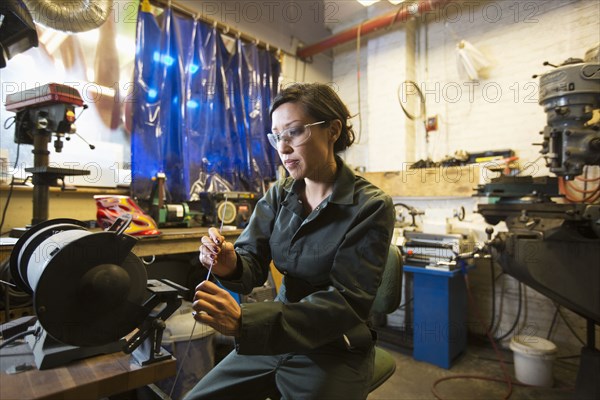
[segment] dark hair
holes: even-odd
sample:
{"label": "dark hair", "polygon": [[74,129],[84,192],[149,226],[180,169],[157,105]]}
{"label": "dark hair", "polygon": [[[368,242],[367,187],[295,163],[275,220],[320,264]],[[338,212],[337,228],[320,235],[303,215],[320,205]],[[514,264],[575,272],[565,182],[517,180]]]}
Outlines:
{"label": "dark hair", "polygon": [[273,113],[281,105],[287,103],[296,103],[300,104],[308,115],[318,121],[327,121],[328,123],[336,119],[341,121],[341,133],[334,145],[334,152],[338,153],[347,149],[355,141],[355,135],[352,126],[349,122],[350,114],[348,109],[334,90],[328,85],[317,83],[296,83],[282,89],[275,97],[271,106],[270,113],[271,118]]}

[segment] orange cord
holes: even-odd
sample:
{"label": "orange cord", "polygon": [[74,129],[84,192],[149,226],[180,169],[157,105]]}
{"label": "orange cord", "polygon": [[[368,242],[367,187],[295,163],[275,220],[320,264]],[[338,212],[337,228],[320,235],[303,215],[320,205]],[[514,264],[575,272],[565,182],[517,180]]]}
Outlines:
{"label": "orange cord", "polygon": [[[507,384],[507,391],[503,399],[508,400],[512,394],[513,390],[513,385],[525,387],[535,387],[535,386],[518,382],[514,382],[508,372],[502,355],[497,346],[496,342],[493,338],[489,329],[486,332],[486,336],[492,345],[504,375],[504,379],[490,377],[479,375],[470,375],[468,374],[445,377],[439,379],[434,382],[431,388],[433,395],[439,400],[443,400],[443,399],[436,389],[437,385],[442,382],[457,379],[471,379],[489,381],[498,382]],[[483,326],[480,312],[474,299],[471,291],[467,273],[465,271],[464,275],[467,293],[470,304],[473,307],[478,323]],[[558,390],[572,392],[575,388],[566,388],[564,389],[556,389]]]}
{"label": "orange cord", "polygon": [[[504,382],[507,384],[507,391],[504,397],[504,400],[509,399],[512,394],[512,387],[513,383],[511,377],[508,372],[502,355],[499,350],[495,341],[491,335],[490,329],[486,330],[486,335],[491,343],[498,359],[505,379],[494,378],[485,376],[473,375],[459,375],[441,378],[435,381],[431,389],[434,396],[439,400],[443,400],[440,394],[436,391],[435,387],[440,383],[444,381],[456,379],[473,379],[489,381]],[[465,271],[464,276],[468,298],[478,321],[483,327],[481,315],[472,294],[467,273]]]}
{"label": "orange cord", "polygon": [[[573,183],[565,181],[563,177],[559,177],[558,181],[559,185],[559,189],[560,193],[564,195],[567,200],[572,203],[592,203],[600,199],[600,185],[592,190],[583,190],[572,186]],[[578,196],[579,198],[573,197],[573,193],[569,191],[574,191],[583,194],[583,196]]]}

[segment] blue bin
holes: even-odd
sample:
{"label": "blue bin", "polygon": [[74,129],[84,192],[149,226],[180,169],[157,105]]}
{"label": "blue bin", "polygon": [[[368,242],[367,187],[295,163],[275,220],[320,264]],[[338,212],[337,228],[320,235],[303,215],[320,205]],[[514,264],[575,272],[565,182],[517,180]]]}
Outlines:
{"label": "blue bin", "polygon": [[466,322],[467,298],[465,281],[461,270],[443,271],[411,266],[404,266],[404,271],[413,273],[414,314],[413,337],[413,356],[415,360],[427,362],[446,369],[450,368],[452,362],[466,349],[467,339],[467,326]]}

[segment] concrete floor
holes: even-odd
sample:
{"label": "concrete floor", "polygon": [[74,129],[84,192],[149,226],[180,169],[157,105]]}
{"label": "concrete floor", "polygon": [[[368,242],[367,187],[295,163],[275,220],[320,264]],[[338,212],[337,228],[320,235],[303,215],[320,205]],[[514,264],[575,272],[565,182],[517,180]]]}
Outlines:
{"label": "concrete floor", "polygon": [[[395,373],[381,386],[369,395],[368,400],[437,399],[432,392],[432,387],[437,380],[446,377],[464,375],[477,375],[503,380],[502,370],[491,345],[469,345],[466,351],[453,364],[451,369],[447,370],[428,363],[416,361],[412,358],[412,350],[381,343],[379,344],[393,355],[397,365]],[[553,388],[526,387],[518,384],[513,384],[510,400],[551,400],[574,399],[579,398],[574,394],[579,358],[560,358],[555,361],[553,373],[555,381]],[[505,399],[508,393],[508,386],[505,381],[501,382],[461,378],[440,382],[435,388],[441,399],[447,400],[454,399]],[[511,350],[503,350],[502,354],[508,372],[514,380],[513,356]]]}

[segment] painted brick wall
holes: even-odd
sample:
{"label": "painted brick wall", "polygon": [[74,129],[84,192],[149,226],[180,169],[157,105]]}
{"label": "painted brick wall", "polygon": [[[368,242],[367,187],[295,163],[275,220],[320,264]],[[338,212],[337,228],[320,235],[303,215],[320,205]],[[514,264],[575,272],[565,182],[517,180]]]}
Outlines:
{"label": "painted brick wall", "polygon": [[[383,33],[363,39],[361,49],[361,101],[363,141],[369,144],[368,152],[359,147],[348,150],[347,160],[356,166],[363,166],[369,171],[395,170],[404,163],[426,158],[424,129],[419,125],[415,126],[416,141],[413,149],[403,149],[405,136],[410,128],[398,102],[398,87],[405,79],[414,79],[425,94],[428,115],[439,115],[439,130],[431,133],[429,152],[435,161],[460,149],[473,152],[482,150],[512,148],[521,158],[522,162],[533,161],[539,157],[539,147],[531,144],[540,141],[539,131],[544,128],[546,116],[537,102],[538,81],[531,76],[549,70],[541,64],[544,60],[559,64],[569,57],[583,57],[586,50],[600,41],[600,2],[586,0],[479,1],[453,2],[427,17],[419,17],[416,64],[407,63],[406,46],[407,29],[402,24]],[[356,67],[355,43],[337,48],[334,53],[333,80],[353,112],[357,112]],[[485,54],[492,64],[486,79],[470,83],[462,81],[457,73],[456,44],[462,39],[468,41]]]}
{"label": "painted brick wall", "polygon": [[[403,25],[363,39],[361,49],[361,93],[362,143],[350,149],[345,156],[347,162],[370,171],[388,171],[401,169],[405,164],[430,156],[436,161],[459,150],[476,151],[512,148],[524,163],[537,161],[540,147],[531,144],[540,141],[539,131],[544,128],[546,116],[537,102],[538,81],[531,75],[546,72],[550,67],[541,66],[544,61],[558,64],[570,57],[583,58],[585,51],[600,42],[600,2],[585,0],[481,1],[451,1],[445,8],[424,18],[420,17],[414,27]],[[407,79],[416,81],[425,94],[428,115],[439,115],[439,130],[430,134],[430,144],[427,152],[423,126],[409,122],[403,113],[398,102],[398,86]],[[395,199],[426,210],[425,220],[420,221],[421,226],[445,222],[445,218],[452,218],[453,210],[464,205],[473,222],[470,231],[483,241],[485,224],[472,213],[476,203],[471,199]],[[543,337],[547,335],[556,311],[553,301],[526,287],[518,330]],[[358,112],[356,82],[356,43],[338,47],[334,52],[333,80],[352,111]],[[496,280],[496,318],[497,337],[509,330],[516,316],[518,307],[518,282],[509,276],[499,276]],[[492,61],[486,76],[478,82],[466,83],[459,77],[456,58],[456,45],[461,39],[470,42]],[[585,320],[562,307],[550,337],[559,347],[561,355],[578,353],[581,344],[569,330],[563,316],[581,338],[585,339]],[[471,282],[486,325],[491,315],[491,281],[489,264],[483,264],[472,273]],[[478,325],[471,311],[471,328],[480,334],[484,330]],[[542,160],[538,161],[536,175],[548,174]],[[407,51],[414,36],[416,43],[415,52]],[[501,272],[500,267],[495,267],[496,276]],[[600,345],[600,329],[596,339]]]}

